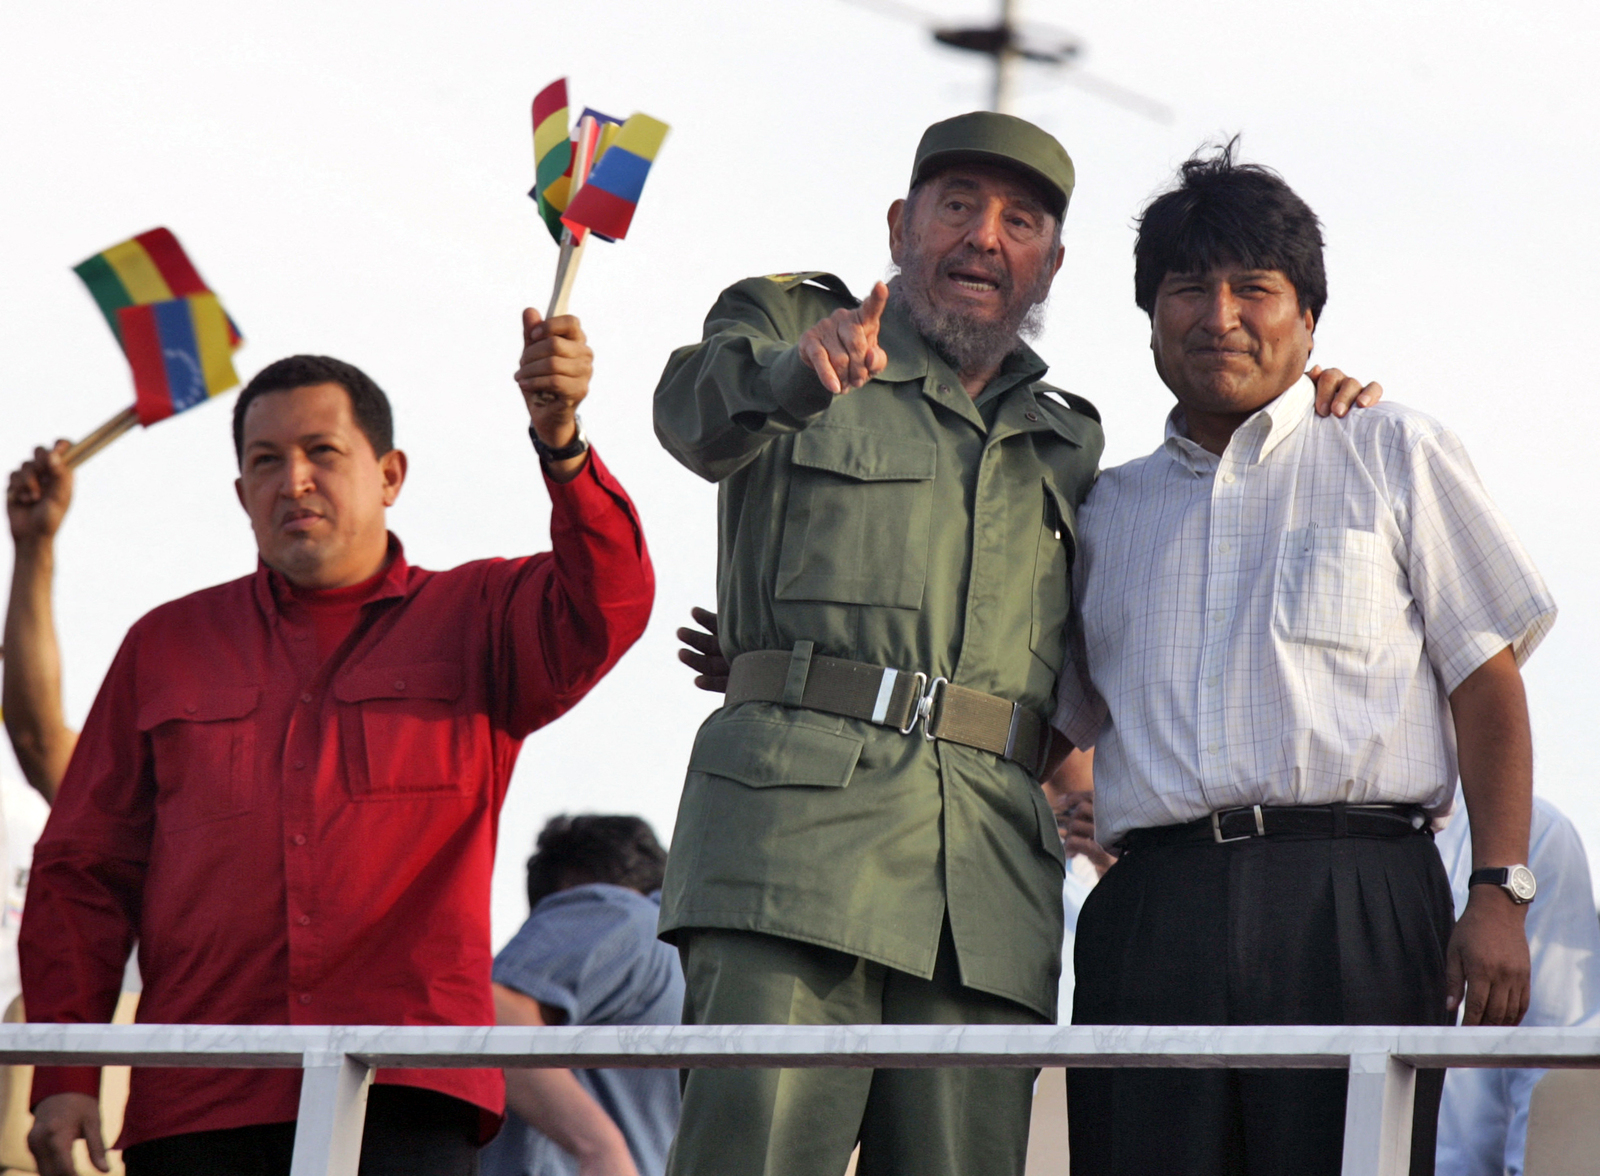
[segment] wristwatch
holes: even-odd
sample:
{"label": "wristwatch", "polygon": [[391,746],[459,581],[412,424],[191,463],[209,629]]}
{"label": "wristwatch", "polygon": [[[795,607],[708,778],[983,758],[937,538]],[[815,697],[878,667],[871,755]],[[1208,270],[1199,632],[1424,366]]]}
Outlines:
{"label": "wristwatch", "polygon": [[530,425],[528,430],[531,441],[541,462],[548,464],[564,461],[581,455],[588,451],[589,443],[580,418],[575,415],[574,422],[576,432],[573,440],[559,449],[552,448],[543,442],[534,426]]}
{"label": "wristwatch", "polygon": [[1527,865],[1519,864],[1508,867],[1486,868],[1472,872],[1468,880],[1469,887],[1482,884],[1495,885],[1502,888],[1514,904],[1524,905],[1532,902],[1537,892],[1537,883],[1534,875]]}

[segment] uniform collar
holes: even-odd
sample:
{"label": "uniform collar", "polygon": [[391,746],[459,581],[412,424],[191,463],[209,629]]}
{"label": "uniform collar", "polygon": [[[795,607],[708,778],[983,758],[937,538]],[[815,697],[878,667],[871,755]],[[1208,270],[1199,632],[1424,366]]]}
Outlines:
{"label": "uniform collar", "polygon": [[[1245,420],[1233,434],[1224,455],[1246,465],[1259,464],[1300,426],[1307,417],[1314,402],[1314,387],[1308,379],[1301,379]],[[1180,404],[1169,413],[1166,423],[1163,447],[1175,461],[1197,474],[1215,470],[1220,460],[1188,437],[1185,412]]]}
{"label": "uniform collar", "polygon": [[[403,597],[406,593],[409,576],[409,566],[404,555],[403,544],[391,531],[387,536],[387,566],[382,580],[366,604]],[[253,589],[260,606],[269,613],[280,613],[283,604],[291,598],[291,585],[281,573],[268,566],[258,557],[258,564],[254,579]]]}

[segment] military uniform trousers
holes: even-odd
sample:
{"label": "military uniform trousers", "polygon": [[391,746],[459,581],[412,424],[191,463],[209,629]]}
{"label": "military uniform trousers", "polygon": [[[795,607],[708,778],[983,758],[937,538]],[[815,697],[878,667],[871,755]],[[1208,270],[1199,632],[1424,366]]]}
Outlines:
{"label": "military uniform trousers", "polygon": [[[686,1072],[681,1126],[668,1164],[668,1176],[841,1176],[859,1140],[859,1176],[1022,1176],[1035,1069],[699,1069]],[[686,984],[684,1024],[1037,1024],[1045,1019],[1019,1004],[962,986],[948,925],[942,935],[932,978],[926,980],[846,953],[755,932],[702,929],[679,933]]]}
{"label": "military uniform trousers", "polygon": [[[1445,1009],[1445,953],[1454,918],[1449,882],[1431,835],[1416,833],[1397,837],[1266,837],[1224,844],[1187,844],[1135,849],[1110,868],[1080,910],[1075,949],[1074,1024],[1435,1025],[1454,1022]],[[1092,1069],[1067,1071],[1071,1170],[1098,1176],[1338,1176],[1341,1165],[1347,1075],[1341,1070]],[[1443,1070],[1418,1073],[1411,1174],[1431,1174]]]}

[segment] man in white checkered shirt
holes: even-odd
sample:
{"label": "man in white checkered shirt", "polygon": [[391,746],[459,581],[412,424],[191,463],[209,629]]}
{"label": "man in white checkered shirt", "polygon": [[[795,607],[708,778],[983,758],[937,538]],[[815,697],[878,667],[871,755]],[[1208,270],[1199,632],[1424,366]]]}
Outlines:
{"label": "man in white checkered shirt", "polygon": [[[1536,570],[1485,492],[1457,439],[1433,419],[1389,403],[1340,417],[1316,417],[1304,371],[1326,291],[1317,218],[1272,171],[1233,163],[1231,147],[1185,164],[1178,185],[1145,208],[1136,249],[1136,301],[1150,316],[1156,369],[1179,401],[1155,453],[1104,473],[1078,514],[1083,673],[1064,672],[1054,725],[1078,748],[1095,748],[1096,836],[1123,854],[1086,901],[1078,923],[1076,1024],[1452,1024],[1465,991],[1465,1023],[1516,1024],[1528,1004],[1529,964],[1523,924],[1531,798],[1531,739],[1519,667],[1552,625],[1556,609]],[[1340,1071],[1120,1070],[1069,1071],[1073,1170],[1105,1176],[1338,1173],[1346,1076]],[[1427,820],[1451,803],[1458,767],[1473,829],[1474,887],[1460,923]],[[1441,1072],[1419,1075],[1412,1172],[1431,1172]]]}

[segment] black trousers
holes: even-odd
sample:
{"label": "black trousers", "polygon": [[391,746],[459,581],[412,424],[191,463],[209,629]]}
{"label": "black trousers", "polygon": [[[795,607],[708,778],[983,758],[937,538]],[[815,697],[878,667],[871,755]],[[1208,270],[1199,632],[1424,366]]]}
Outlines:
{"label": "black trousers", "polygon": [[[1454,917],[1448,879],[1431,836],[1421,833],[1393,838],[1262,838],[1231,843],[1169,846],[1130,852],[1109,870],[1085,902],[1076,929],[1074,1024],[1375,1024],[1432,1025],[1452,1023],[1445,1009],[1445,952]],[[1337,1176],[1341,1163],[1347,1075],[1340,1070],[1266,1070],[1093,1069],[1067,1071],[1071,1170],[1102,1176]],[[1413,1138],[1412,1176],[1431,1176],[1443,1070],[1418,1073]]]}
{"label": "black trousers", "polygon": [[[475,1106],[438,1092],[407,1086],[373,1085],[369,1093],[359,1170],[360,1176],[477,1176],[479,1111]],[[151,1140],[126,1149],[123,1158],[128,1176],[289,1176],[296,1127],[293,1121],[183,1134]]]}

